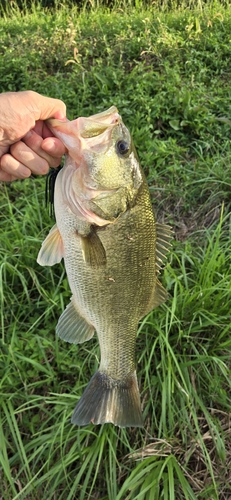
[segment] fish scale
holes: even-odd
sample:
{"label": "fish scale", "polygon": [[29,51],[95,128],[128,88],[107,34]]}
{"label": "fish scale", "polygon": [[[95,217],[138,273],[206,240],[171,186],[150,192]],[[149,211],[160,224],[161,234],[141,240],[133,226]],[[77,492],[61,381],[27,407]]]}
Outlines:
{"label": "fish scale", "polygon": [[[66,124],[55,120],[48,122],[53,133],[62,140],[69,151],[63,168],[58,174],[55,185],[54,203],[56,222],[43,244],[38,257],[38,262],[42,265],[53,265],[63,258],[72,294],[71,301],[60,317],[56,331],[60,338],[72,343],[81,343],[90,339],[96,330],[99,342],[101,357],[99,369],[93,376],[74,410],[72,423],[79,425],[91,423],[99,424],[111,422],[122,427],[143,425],[139,392],[136,375],[135,346],[139,319],[166,300],[167,294],[157,278],[163,259],[169,248],[172,235],[171,230],[168,226],[156,223],[153,212],[147,183],[139,162],[129,133],[116,109],[112,107],[104,113],[89,118],[80,118]],[[68,141],[68,134],[72,134],[70,145]],[[74,147],[76,134],[76,153]]]}

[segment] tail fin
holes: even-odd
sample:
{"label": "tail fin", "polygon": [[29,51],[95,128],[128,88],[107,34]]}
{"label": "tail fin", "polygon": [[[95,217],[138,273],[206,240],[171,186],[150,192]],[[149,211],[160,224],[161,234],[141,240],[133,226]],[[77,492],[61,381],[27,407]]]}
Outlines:
{"label": "tail fin", "polygon": [[101,424],[110,422],[121,427],[142,427],[143,423],[140,404],[140,396],[135,372],[127,377],[124,381],[112,379],[104,373],[97,371],[90,381],[74,411],[71,422],[80,426],[90,424],[88,423]]}

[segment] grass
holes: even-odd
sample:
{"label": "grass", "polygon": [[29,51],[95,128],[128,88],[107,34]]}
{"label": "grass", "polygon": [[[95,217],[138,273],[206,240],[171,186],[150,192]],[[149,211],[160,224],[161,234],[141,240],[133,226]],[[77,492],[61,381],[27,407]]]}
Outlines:
{"label": "grass", "polygon": [[68,345],[56,338],[54,333],[57,320],[70,296],[64,268],[60,264],[51,269],[38,267],[36,257],[41,243],[53,223],[44,205],[45,178],[36,178],[0,186],[1,219],[0,274],[0,375],[0,498],[7,500],[75,499],[86,500],[178,500],[189,499],[228,500],[231,495],[230,396],[231,300],[230,149],[230,48],[231,10],[228,4],[195,2],[174,4],[170,10],[166,2],[145,8],[142,2],[128,2],[122,13],[118,2],[111,11],[95,2],[84,2],[82,9],[63,5],[50,11],[35,5],[21,13],[14,3],[0,19],[0,85],[2,91],[30,89],[65,100],[69,118],[95,113],[113,104],[117,105],[132,134],[148,179],[153,203],[158,219],[173,224],[176,236],[162,279],[169,293],[169,301],[142,320],[139,327],[137,343],[137,364],[145,424],[145,429],[119,429],[110,425],[77,428],[70,424],[71,414],[90,377],[97,367],[100,354],[96,338],[80,346]]}

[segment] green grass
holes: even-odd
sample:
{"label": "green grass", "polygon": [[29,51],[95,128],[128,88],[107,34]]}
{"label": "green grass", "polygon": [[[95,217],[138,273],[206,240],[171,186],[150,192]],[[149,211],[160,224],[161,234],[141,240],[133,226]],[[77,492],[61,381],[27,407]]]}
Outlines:
{"label": "green grass", "polygon": [[82,10],[64,5],[51,11],[35,6],[21,14],[15,4],[0,19],[0,91],[30,89],[65,100],[69,118],[95,113],[113,104],[117,105],[132,134],[148,179],[154,207],[159,220],[173,224],[176,238],[161,279],[169,294],[168,302],[143,319],[139,327],[137,342],[137,367],[145,424],[145,429],[119,429],[109,424],[77,428],[70,424],[71,414],[90,377],[97,368],[100,355],[96,338],[80,346],[69,345],[57,339],[54,333],[58,318],[71,297],[63,265],[43,269],[37,265],[36,258],[42,241],[53,223],[44,204],[45,178],[36,178],[0,186],[1,219],[0,279],[0,496],[6,500],[56,500],[138,500],[229,499],[231,495],[230,461],[231,457],[230,435],[231,269],[230,251],[231,235],[230,206],[231,181],[230,114],[230,52],[231,8],[225,3],[181,2],[181,8],[166,2],[146,9],[137,1],[135,9],[129,1],[123,13],[117,1],[112,12],[94,2],[84,2]]}

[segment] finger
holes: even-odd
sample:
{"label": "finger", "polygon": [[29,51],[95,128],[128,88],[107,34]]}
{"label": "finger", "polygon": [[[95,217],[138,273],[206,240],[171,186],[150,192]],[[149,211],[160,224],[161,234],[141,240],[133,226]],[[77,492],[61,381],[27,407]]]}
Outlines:
{"label": "finger", "polygon": [[8,145],[6,146],[1,143],[1,139],[0,141],[0,160],[1,158],[1,157],[9,151],[9,147]]}
{"label": "finger", "polygon": [[[10,152],[14,159],[27,168],[34,174],[39,175],[43,175],[47,173],[49,169],[49,156],[44,151],[42,156],[28,146],[23,141],[19,141],[11,146]],[[43,157],[46,156],[46,158]]]}
{"label": "finger", "polygon": [[39,120],[37,121],[36,122],[34,128],[33,126],[33,131],[37,133],[40,136],[45,139],[45,138],[49,137],[53,137],[54,135],[48,127],[45,121]]}
{"label": "finger", "polygon": [[37,120],[39,121],[36,121],[35,125],[32,130],[38,135],[41,137],[43,137],[44,123],[42,120]]}
{"label": "finger", "polygon": [[5,181],[11,181],[17,179],[24,179],[31,176],[31,170],[21,163],[9,154],[6,154],[1,157],[1,163],[0,180]]}
{"label": "finger", "polygon": [[33,130],[31,130],[22,138],[22,142],[15,143],[12,147],[11,145],[11,151],[13,148],[14,154],[13,154],[16,158],[15,153],[18,154],[16,155],[20,154],[20,149],[25,150],[27,149],[23,147],[23,143],[31,150],[35,153],[48,161],[48,159],[49,159],[47,154],[41,147],[42,141],[43,143],[43,138],[39,135]]}
{"label": "finger", "polygon": [[66,147],[64,145],[58,138],[54,137],[46,137],[48,138],[44,139],[41,145],[42,149],[52,156],[61,160],[61,158],[67,151]]}
{"label": "finger", "polygon": [[0,181],[7,182],[11,182],[17,179],[18,178],[14,176],[5,172],[0,168]]}
{"label": "finger", "polygon": [[[58,144],[58,153],[54,154],[56,147],[57,142],[55,141],[49,152],[49,141],[48,144],[48,152],[43,146],[43,141],[42,137],[37,134],[32,130],[22,139],[24,144],[32,151],[33,151],[36,157],[44,158],[48,164],[52,167],[56,167],[60,164],[61,158],[65,151],[65,147]],[[16,151],[16,155],[14,151],[13,155],[19,160],[23,163],[25,163],[20,155],[19,158],[19,146],[16,144],[11,147],[12,148]],[[54,139],[50,137],[51,141]],[[41,165],[42,167],[42,162]]]}

